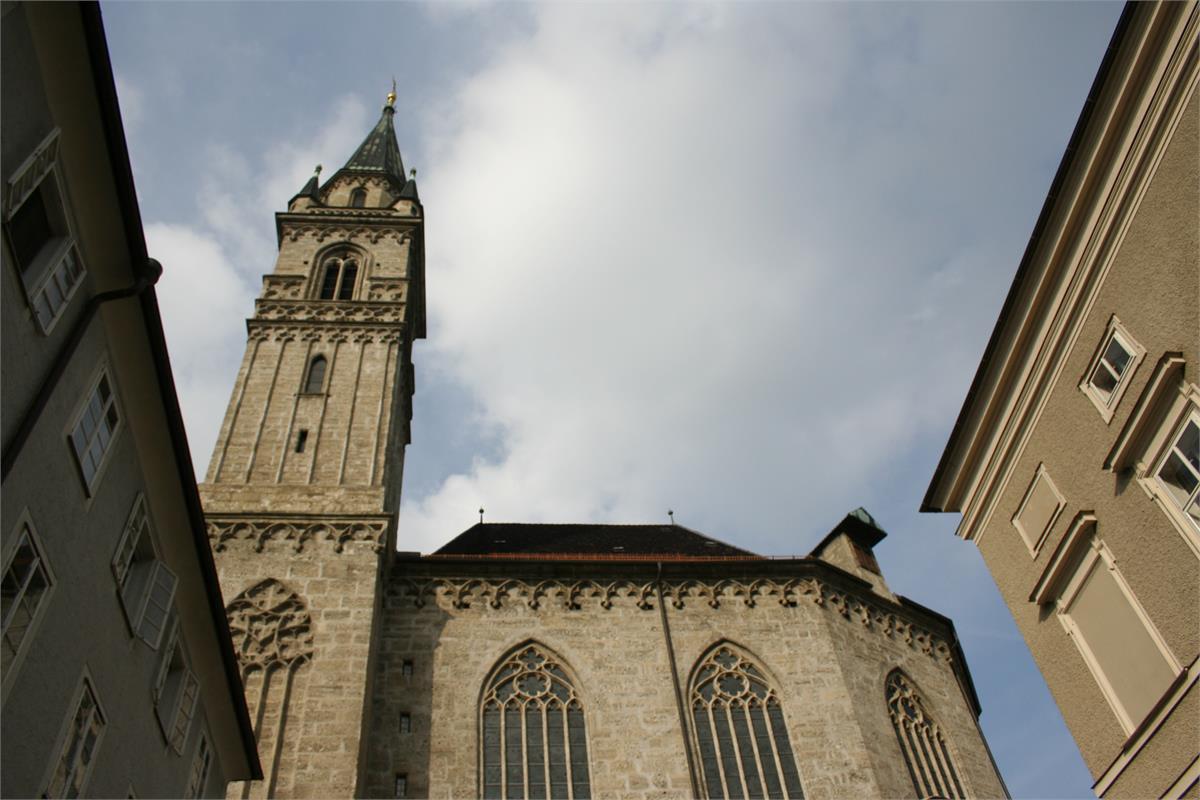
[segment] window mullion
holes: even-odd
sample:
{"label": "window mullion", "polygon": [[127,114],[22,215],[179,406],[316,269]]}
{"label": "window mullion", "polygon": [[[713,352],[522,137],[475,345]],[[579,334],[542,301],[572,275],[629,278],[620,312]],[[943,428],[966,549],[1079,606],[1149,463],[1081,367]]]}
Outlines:
{"label": "window mullion", "polygon": [[545,793],[547,800],[553,800],[553,794],[550,773],[550,755],[548,725],[548,716],[549,710],[546,703],[541,703],[539,711],[541,729],[540,727],[543,744],[543,769],[545,777],[545,784],[546,789]]}
{"label": "window mullion", "polygon": [[767,797],[768,793],[768,789],[765,772],[762,762],[762,757],[757,744],[753,722],[750,714],[749,701],[742,706],[742,712],[746,719],[746,727],[754,758],[754,765],[757,771],[763,796]]}
{"label": "window mullion", "polygon": [[522,704],[520,719],[521,740],[522,744],[521,752],[522,766],[523,797],[527,799],[530,797],[529,784],[529,779],[530,767],[528,750],[527,721],[529,700]]}
{"label": "window mullion", "polygon": [[722,756],[720,738],[717,733],[716,720],[713,708],[713,705],[708,705],[706,709],[708,718],[709,726],[712,733],[714,750],[719,773],[721,778],[724,798],[731,798],[732,796],[729,790],[730,779],[726,774],[724,767],[724,760]]}
{"label": "window mullion", "polygon": [[788,800],[795,800],[790,794],[784,772],[782,760],[783,755],[780,751],[779,744],[779,739],[774,727],[771,716],[768,712],[768,706],[764,702],[763,716],[767,729],[778,772],[781,789],[784,798]]}
{"label": "window mullion", "polygon": [[568,712],[570,700],[569,699],[562,704],[562,715],[563,719],[562,730],[562,734],[564,742],[564,756],[566,764],[566,768],[568,800],[574,800],[574,788],[573,761],[571,757],[571,751],[569,733],[569,717]]}
{"label": "window mullion", "polygon": [[507,729],[506,720],[508,709],[507,701],[499,704],[499,731],[500,751],[499,755],[500,765],[500,774],[499,778],[500,782],[501,796],[502,800],[508,800],[507,789],[508,789],[507,772]]}
{"label": "window mullion", "polygon": [[736,731],[733,725],[732,709],[728,703],[723,704],[725,721],[728,726],[730,742],[733,748],[733,752],[738,769],[738,779],[741,786],[740,798],[747,798],[749,794],[744,773],[745,771],[744,762],[741,756],[740,748]]}

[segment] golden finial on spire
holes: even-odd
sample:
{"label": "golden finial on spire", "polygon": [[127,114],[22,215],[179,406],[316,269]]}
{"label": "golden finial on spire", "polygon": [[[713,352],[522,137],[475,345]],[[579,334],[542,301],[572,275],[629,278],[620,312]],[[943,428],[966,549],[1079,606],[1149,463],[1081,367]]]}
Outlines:
{"label": "golden finial on spire", "polygon": [[387,107],[393,107],[397,96],[396,93],[396,81],[393,76],[392,83],[392,87],[390,91],[387,96]]}

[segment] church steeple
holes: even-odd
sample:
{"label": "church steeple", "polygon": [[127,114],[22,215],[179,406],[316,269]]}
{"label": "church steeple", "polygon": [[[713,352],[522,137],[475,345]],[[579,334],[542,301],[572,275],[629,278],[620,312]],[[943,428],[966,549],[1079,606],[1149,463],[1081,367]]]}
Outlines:
{"label": "church steeple", "polygon": [[388,95],[388,100],[382,110],[379,120],[339,173],[355,173],[371,175],[382,175],[391,179],[396,189],[401,190],[406,182],[406,173],[396,138],[393,119],[395,114],[395,95],[394,91]]}

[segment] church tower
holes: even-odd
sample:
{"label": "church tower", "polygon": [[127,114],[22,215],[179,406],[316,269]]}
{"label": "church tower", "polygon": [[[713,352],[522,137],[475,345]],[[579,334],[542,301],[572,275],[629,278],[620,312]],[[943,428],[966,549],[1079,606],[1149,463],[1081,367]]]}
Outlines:
{"label": "church tower", "polygon": [[230,785],[229,797],[360,796],[365,768],[360,743],[371,722],[371,677],[377,649],[381,581],[393,552],[405,447],[410,440],[413,339],[425,337],[423,215],[415,180],[406,176],[393,125],[395,93],[391,93],[378,122],[348,161],[323,185],[316,173],[276,219],[279,253],[247,323],[247,347],[201,493],[264,770],[262,783]]}

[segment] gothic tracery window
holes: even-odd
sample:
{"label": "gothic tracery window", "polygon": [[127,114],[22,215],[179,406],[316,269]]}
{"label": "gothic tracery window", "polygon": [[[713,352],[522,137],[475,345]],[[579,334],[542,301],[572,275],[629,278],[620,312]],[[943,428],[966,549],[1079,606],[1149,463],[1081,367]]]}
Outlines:
{"label": "gothic tracery window", "polygon": [[803,792],[779,697],[762,670],[746,655],[731,645],[725,644],[713,649],[701,661],[691,683],[690,704],[706,796],[710,798],[803,798]]}
{"label": "gothic tracery window", "polygon": [[359,187],[351,191],[350,200],[350,207],[360,208],[364,207],[367,197],[367,192],[365,188]]}
{"label": "gothic tracery window", "polygon": [[354,291],[359,267],[358,260],[351,254],[344,254],[330,256],[324,260],[318,295],[320,299],[329,300],[353,300]]}
{"label": "gothic tracery window", "polygon": [[920,798],[966,798],[961,782],[940,728],[928,713],[917,690],[903,672],[895,670],[887,677],[886,688],[888,709],[910,777]]}
{"label": "gothic tracery window", "polygon": [[537,644],[528,644],[518,648],[500,662],[486,682],[481,705],[482,797],[511,800],[515,798],[584,800],[591,798],[584,710],[573,682],[560,660],[553,653]]}

